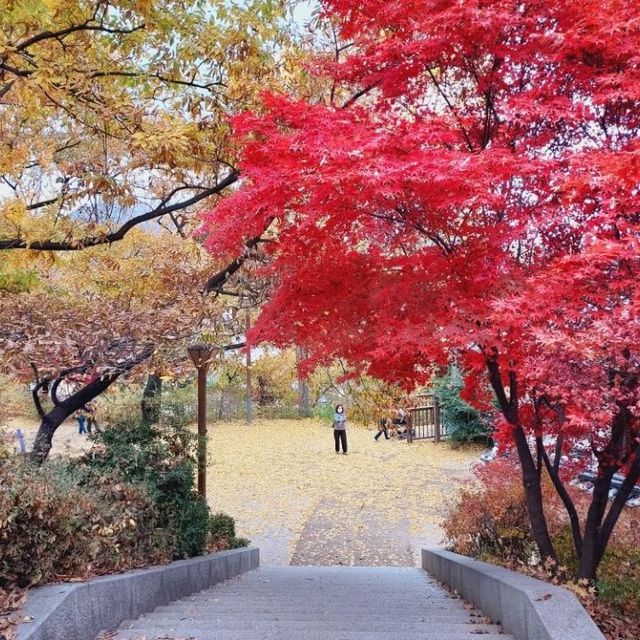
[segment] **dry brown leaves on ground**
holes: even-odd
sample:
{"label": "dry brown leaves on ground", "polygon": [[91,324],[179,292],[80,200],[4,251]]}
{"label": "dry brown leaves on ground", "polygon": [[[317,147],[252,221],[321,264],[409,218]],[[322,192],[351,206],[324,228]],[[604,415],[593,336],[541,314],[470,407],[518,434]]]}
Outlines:
{"label": "dry brown leaves on ground", "polygon": [[593,599],[582,602],[585,607],[602,632],[608,640],[638,640],[640,637],[640,620],[625,616],[621,616],[613,612],[610,606],[604,604]]}
{"label": "dry brown leaves on ground", "polygon": [[16,630],[18,623],[26,620],[19,612],[26,598],[26,590],[16,589],[6,590],[0,589],[0,640],[14,640],[16,637]]}

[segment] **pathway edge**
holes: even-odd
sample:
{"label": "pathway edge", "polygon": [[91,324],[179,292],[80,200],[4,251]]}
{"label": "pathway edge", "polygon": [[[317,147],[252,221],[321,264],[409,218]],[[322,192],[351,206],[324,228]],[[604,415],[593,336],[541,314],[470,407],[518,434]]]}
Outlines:
{"label": "pathway edge", "polygon": [[18,640],[88,640],[94,638],[103,630],[115,630],[125,619],[132,619],[182,597],[201,591],[213,585],[257,568],[259,564],[259,549],[255,547],[241,548],[173,562],[169,564],[100,577],[84,582],[52,584],[29,591],[21,616],[30,618],[32,622],[23,622],[18,627]]}
{"label": "pathway edge", "polygon": [[504,631],[511,634],[518,640],[605,640],[603,635],[574,594],[567,590],[504,568],[440,549],[422,549],[422,568],[433,577],[456,592],[494,621],[502,625]]}

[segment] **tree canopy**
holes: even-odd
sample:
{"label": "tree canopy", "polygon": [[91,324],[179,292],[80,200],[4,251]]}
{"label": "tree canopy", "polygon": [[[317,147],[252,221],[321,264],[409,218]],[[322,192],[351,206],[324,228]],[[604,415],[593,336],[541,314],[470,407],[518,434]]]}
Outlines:
{"label": "tree canopy", "polygon": [[[252,339],[302,345],[314,365],[342,356],[358,369],[408,387],[425,381],[455,354],[469,372],[466,397],[485,407],[495,393],[503,418],[498,438],[517,447],[533,532],[543,557],[556,557],[546,526],[540,488],[542,470],[546,468],[565,504],[572,526],[582,577],[592,578],[629,491],[640,475],[639,366],[637,310],[640,119],[640,24],[637,7],[625,0],[609,0],[603,4],[572,0],[438,2],[325,0],[322,7],[339,34],[341,55],[317,59],[315,72],[332,82],[333,89],[325,101],[302,100],[276,93],[265,95],[262,110],[245,113],[232,121],[240,145],[244,186],[203,218],[210,251],[232,254],[269,224],[278,236],[268,247],[276,286],[254,329]],[[560,467],[561,455],[584,438],[592,448],[600,473],[586,522],[579,522]],[[607,511],[610,480],[618,469],[628,472],[625,487]]]}
{"label": "tree canopy", "polygon": [[247,105],[265,84],[275,82],[273,54],[284,37],[281,3],[270,0],[253,0],[241,4],[215,0],[153,2],[94,0],[31,0],[27,2],[3,1],[0,21],[0,249],[72,250],[120,240],[133,226],[163,217],[165,224],[182,230],[185,214],[236,181],[233,150],[228,148],[226,116]]}
{"label": "tree canopy", "polygon": [[[278,0],[252,0],[240,3],[223,0],[172,1],[162,3],[98,0],[3,2],[0,14],[0,346],[3,352],[2,371],[19,380],[36,380],[34,401],[43,420],[35,457],[45,458],[55,429],[67,416],[107,388],[121,375],[147,371],[137,365],[150,361],[155,371],[180,369],[184,360],[184,343],[190,337],[206,334],[213,339],[221,326],[222,303],[202,296],[203,290],[220,291],[230,273],[239,273],[258,238],[249,243],[246,254],[226,265],[205,255],[191,236],[190,214],[213,200],[238,180],[234,147],[229,142],[228,116],[252,105],[265,84],[275,88],[287,76],[280,71],[289,62],[286,7]],[[39,391],[49,390],[55,408],[42,406]]]}

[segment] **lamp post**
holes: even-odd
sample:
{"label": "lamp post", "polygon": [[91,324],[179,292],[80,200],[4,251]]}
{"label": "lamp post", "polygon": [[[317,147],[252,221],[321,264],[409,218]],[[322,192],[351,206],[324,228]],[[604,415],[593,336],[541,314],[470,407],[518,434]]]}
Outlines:
{"label": "lamp post", "polygon": [[[253,415],[252,386],[252,372],[251,347],[247,345],[246,358],[246,421],[248,425],[252,425]],[[251,321],[249,309],[247,307],[245,318],[245,341],[248,341],[247,335],[250,329],[250,323]]]}
{"label": "lamp post", "polygon": [[197,460],[197,485],[199,495],[206,499],[206,460],[207,456],[206,448],[207,444],[206,437],[207,430],[206,417],[206,380],[207,372],[212,356],[213,350],[210,346],[203,344],[195,344],[188,347],[188,352],[197,370],[198,378],[198,437]]}

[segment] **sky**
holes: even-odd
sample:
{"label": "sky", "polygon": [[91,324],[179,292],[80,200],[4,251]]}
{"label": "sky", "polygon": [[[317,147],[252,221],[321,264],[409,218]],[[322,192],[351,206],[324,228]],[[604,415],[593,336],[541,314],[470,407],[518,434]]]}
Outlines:
{"label": "sky", "polygon": [[304,27],[310,20],[314,9],[318,7],[318,2],[315,0],[304,0],[295,5],[293,13],[294,18],[300,27]]}

